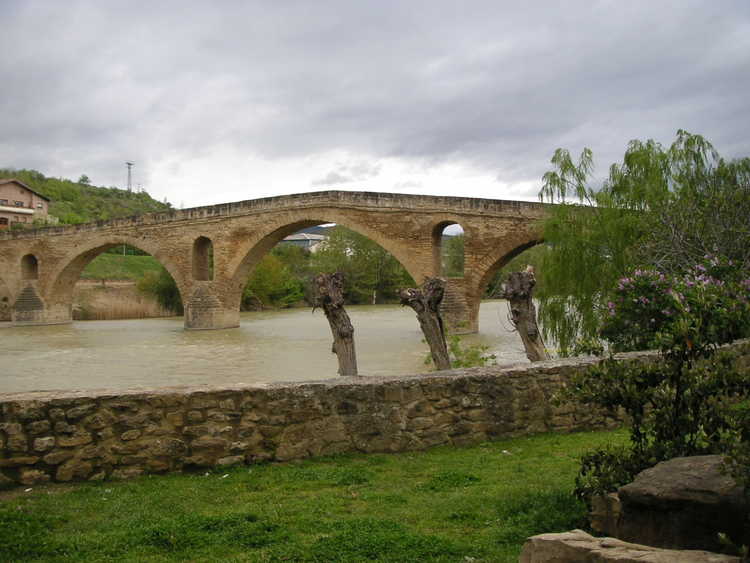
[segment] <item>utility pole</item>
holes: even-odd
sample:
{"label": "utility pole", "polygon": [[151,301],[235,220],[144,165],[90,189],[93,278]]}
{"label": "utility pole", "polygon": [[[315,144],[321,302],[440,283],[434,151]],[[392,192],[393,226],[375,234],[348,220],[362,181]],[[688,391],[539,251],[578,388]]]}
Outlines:
{"label": "utility pole", "polygon": [[131,171],[132,167],[134,164],[134,162],[126,161],[127,171],[127,189],[129,192],[132,191],[132,176]]}

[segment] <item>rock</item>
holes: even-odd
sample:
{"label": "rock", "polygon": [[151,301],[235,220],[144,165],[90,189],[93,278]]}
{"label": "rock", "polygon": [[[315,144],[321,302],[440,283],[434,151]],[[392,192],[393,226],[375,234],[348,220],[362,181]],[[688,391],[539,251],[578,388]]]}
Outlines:
{"label": "rock", "polygon": [[76,420],[85,416],[91,412],[96,409],[96,405],[91,403],[79,406],[69,409],[66,413],[66,418],[69,420]]}
{"label": "rock", "polygon": [[722,457],[717,455],[676,458],[663,462],[638,474],[633,482],[620,488],[618,494],[621,504],[621,513],[618,536],[622,539],[666,548],[720,550],[718,532],[726,533],[736,545],[750,544],[750,530],[747,525],[748,503],[744,496],[742,487],[721,471]]}
{"label": "rock", "polygon": [[92,473],[93,467],[91,463],[81,461],[76,459],[72,459],[57,467],[56,480],[59,481],[69,481],[75,478],[84,479]]}
{"label": "rock", "polygon": [[705,551],[688,551],[670,550],[629,543],[613,538],[596,538],[580,530],[575,530],[568,532],[537,535],[526,540],[518,563],[606,563],[611,562],[628,563],[739,563],[739,558]]}
{"label": "rock", "polygon": [[0,467],[21,467],[27,465],[34,465],[39,459],[39,457],[33,456],[17,456],[19,457],[4,458],[0,459]]}
{"label": "rock", "polygon": [[52,436],[45,437],[37,438],[34,441],[34,451],[40,452],[44,452],[52,449],[55,445],[55,438]]}
{"label": "rock", "polygon": [[63,435],[58,438],[58,445],[62,447],[67,447],[78,446],[90,443],[93,440],[91,434],[87,431],[81,428],[75,430],[72,434],[67,436]]}
{"label": "rock", "polygon": [[240,455],[234,456],[229,456],[218,459],[215,463],[219,466],[228,466],[240,464],[244,463],[244,456]]}
{"label": "rock", "polygon": [[612,537],[619,537],[618,529],[621,512],[621,504],[617,493],[610,493],[606,495],[596,495],[591,498],[591,512],[589,516],[590,526],[595,532]]}
{"label": "rock", "polygon": [[22,468],[19,473],[19,482],[24,485],[33,485],[50,481],[50,476],[43,471],[35,469]]}
{"label": "rock", "polygon": [[134,478],[140,476],[144,474],[144,470],[140,468],[134,467],[129,468],[117,469],[112,472],[111,477],[114,479],[127,479]]}
{"label": "rock", "polygon": [[73,452],[64,450],[58,450],[50,453],[44,456],[43,461],[50,465],[56,465],[61,463],[64,461],[73,457]]}
{"label": "rock", "polygon": [[31,435],[37,435],[45,433],[51,429],[51,423],[47,420],[42,420],[38,421],[32,422],[26,425],[27,432]]}

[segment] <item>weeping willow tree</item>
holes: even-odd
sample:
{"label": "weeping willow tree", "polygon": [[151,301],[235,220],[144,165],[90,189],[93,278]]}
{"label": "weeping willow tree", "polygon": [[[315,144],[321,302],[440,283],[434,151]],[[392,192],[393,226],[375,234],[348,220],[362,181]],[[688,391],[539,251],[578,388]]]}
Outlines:
{"label": "weeping willow tree", "polygon": [[667,150],[654,140],[630,142],[622,163],[611,165],[607,179],[598,187],[592,184],[593,154],[585,148],[576,163],[565,149],[557,149],[551,161],[555,168],[544,175],[540,199],[557,205],[551,209],[544,226],[544,238],[549,251],[542,254],[539,314],[545,337],[556,342],[562,356],[587,349],[585,344],[595,342],[608,301],[620,278],[638,267],[654,268],[667,272],[678,272],[698,262],[707,254],[720,254],[735,262],[738,268],[750,268],[750,158],[725,161],[704,137],[679,130],[675,141]]}

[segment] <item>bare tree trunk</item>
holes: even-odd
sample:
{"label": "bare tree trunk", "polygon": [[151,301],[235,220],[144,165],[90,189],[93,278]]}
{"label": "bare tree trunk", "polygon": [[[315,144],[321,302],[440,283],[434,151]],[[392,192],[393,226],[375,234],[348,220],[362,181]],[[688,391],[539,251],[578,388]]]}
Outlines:
{"label": "bare tree trunk", "polygon": [[528,266],[525,272],[514,272],[509,275],[504,287],[503,297],[508,300],[511,321],[519,333],[525,348],[527,357],[532,362],[550,359],[538,328],[535,308],[532,298],[532,292],[536,282],[533,267]]}
{"label": "bare tree trunk", "polygon": [[329,322],[334,341],[331,351],[337,355],[339,366],[339,376],[358,376],[355,348],[353,336],[354,330],[349,317],[343,306],[343,275],[340,271],[333,274],[320,274],[315,278],[316,294],[316,301],[315,306],[321,306]]}
{"label": "bare tree trunk", "polygon": [[439,312],[440,305],[445,291],[445,281],[441,278],[427,278],[420,289],[405,289],[400,291],[401,304],[410,306],[416,313],[422,330],[429,346],[434,364],[439,371],[451,368],[445,337],[443,322]]}

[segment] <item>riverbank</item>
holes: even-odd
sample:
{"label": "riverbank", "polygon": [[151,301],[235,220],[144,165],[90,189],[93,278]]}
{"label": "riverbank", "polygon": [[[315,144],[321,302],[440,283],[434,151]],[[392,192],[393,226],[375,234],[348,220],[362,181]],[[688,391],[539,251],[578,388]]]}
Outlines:
{"label": "riverbank", "polygon": [[112,320],[156,318],[174,316],[173,312],[161,306],[154,297],[138,291],[135,281],[129,280],[97,279],[80,279],[75,286],[73,302],[73,320]]}
{"label": "riverbank", "polygon": [[579,455],[590,448],[610,443],[623,443],[626,438],[623,432],[585,432],[572,434],[547,434],[485,443],[468,448],[438,447],[427,451],[398,454],[347,455],[296,462],[245,466],[191,474],[144,477],[130,481],[39,487],[0,499],[0,560],[142,560],[323,561],[516,561],[526,536],[580,527],[586,510],[571,495]]}

